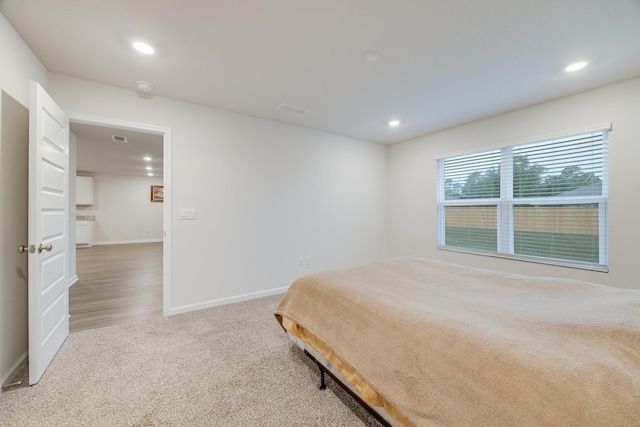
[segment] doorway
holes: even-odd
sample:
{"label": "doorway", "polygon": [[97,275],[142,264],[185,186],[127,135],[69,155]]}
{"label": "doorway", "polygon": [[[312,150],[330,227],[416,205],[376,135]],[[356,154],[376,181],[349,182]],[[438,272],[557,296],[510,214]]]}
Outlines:
{"label": "doorway", "polygon": [[[75,195],[75,186],[71,184],[76,174],[92,180],[91,187],[94,192],[92,201],[70,206],[70,292],[70,332],[124,323],[166,313],[170,305],[170,210],[170,158],[171,136],[170,129],[155,126],[69,113],[71,132],[77,135],[77,146],[71,150],[72,163],[78,162],[70,171],[71,193]],[[75,229],[83,236],[91,236],[76,250]],[[86,158],[87,149],[93,154]],[[88,233],[81,225],[89,227]]]}
{"label": "doorway", "polygon": [[116,244],[110,245],[95,245],[78,249],[76,265],[79,279],[69,289],[69,333],[90,329],[94,329],[142,320],[157,316],[162,316],[162,249],[163,243],[161,242]]}

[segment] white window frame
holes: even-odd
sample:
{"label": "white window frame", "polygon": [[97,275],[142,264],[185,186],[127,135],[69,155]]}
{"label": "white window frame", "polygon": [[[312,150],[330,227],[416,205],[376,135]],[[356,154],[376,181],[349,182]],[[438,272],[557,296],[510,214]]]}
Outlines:
{"label": "white window frame", "polygon": [[[445,160],[454,156],[448,156],[437,159],[437,201],[438,213],[437,248],[443,250],[512,259],[595,271],[608,272],[608,222],[607,218],[608,206],[608,134],[612,128],[611,124],[579,132],[573,132],[560,137],[546,138],[526,143],[522,143],[500,148],[500,198],[470,199],[459,199],[445,200]],[[603,132],[602,145],[603,152],[602,189],[601,195],[592,196],[550,197],[513,198],[513,147],[582,134],[597,132]],[[599,260],[597,264],[593,263],[515,254],[514,243],[514,205],[566,205],[597,204],[599,209]],[[477,250],[478,249],[445,246],[446,230],[445,211],[448,206],[490,206],[495,204],[497,212],[497,252]],[[490,151],[496,148],[479,151]]]}

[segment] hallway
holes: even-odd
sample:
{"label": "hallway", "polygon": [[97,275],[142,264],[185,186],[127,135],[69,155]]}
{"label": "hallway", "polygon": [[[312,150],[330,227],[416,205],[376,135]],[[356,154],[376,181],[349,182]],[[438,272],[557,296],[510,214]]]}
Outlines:
{"label": "hallway", "polygon": [[70,332],[105,327],[148,318],[154,316],[162,315],[163,251],[163,243],[151,243],[111,245],[102,245],[77,249],[77,272],[79,279],[69,290]]}

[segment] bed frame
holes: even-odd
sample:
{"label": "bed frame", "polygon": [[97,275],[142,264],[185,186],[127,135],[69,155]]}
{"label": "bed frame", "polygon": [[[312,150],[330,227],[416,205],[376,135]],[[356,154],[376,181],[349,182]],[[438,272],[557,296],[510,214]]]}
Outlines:
{"label": "bed frame", "polygon": [[340,379],[335,375],[324,364],[320,362],[304,348],[304,354],[312,360],[317,366],[320,372],[320,384],[319,389],[324,391],[327,387],[325,381],[325,373],[328,375],[348,393],[353,398],[385,427],[394,427],[391,423],[384,418],[381,414],[368,404],[354,391]]}
{"label": "bed frame", "polygon": [[336,371],[326,359],[314,348],[297,337],[288,332],[286,334],[293,343],[318,367],[320,374],[320,390],[325,390],[327,387],[325,380],[325,374],[332,378],[334,381],[352,397],[379,422],[385,427],[399,427],[399,424],[388,415],[384,409],[371,406],[364,401],[357,391],[353,389],[342,375]]}

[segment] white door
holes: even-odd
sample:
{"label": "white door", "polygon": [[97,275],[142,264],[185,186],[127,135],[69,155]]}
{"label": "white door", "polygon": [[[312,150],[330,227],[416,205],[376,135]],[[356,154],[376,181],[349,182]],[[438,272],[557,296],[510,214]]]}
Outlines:
{"label": "white door", "polygon": [[68,246],[68,205],[69,119],[37,82],[31,82],[29,140],[29,188],[28,253],[29,288],[28,295],[29,341],[29,384],[37,383],[69,333],[67,250]]}

